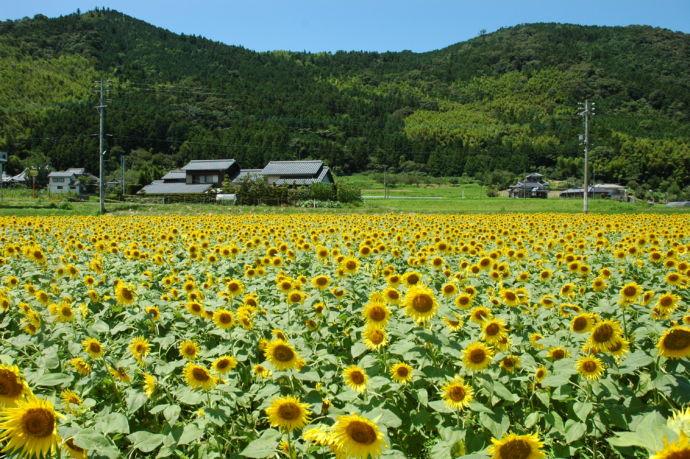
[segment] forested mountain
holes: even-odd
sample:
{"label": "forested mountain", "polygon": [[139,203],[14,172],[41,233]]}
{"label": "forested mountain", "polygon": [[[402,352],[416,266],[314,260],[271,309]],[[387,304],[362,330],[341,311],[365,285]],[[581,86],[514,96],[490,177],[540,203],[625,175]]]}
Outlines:
{"label": "forested mountain", "polygon": [[553,24],[528,24],[504,29],[428,53],[337,52],[333,53],[257,52],[193,36],[175,34],[111,10],[97,10],[58,18],[41,16],[0,23],[0,150],[11,152],[11,168],[48,162],[57,169],[83,165],[96,172],[98,122],[95,79],[109,79],[107,123],[109,157],[114,169],[118,154],[126,153],[147,177],[195,158],[235,157],[244,168],[261,167],[271,159],[319,158],[328,162],[338,174],[374,169],[421,171],[436,175],[479,175],[498,169],[519,173],[539,169],[555,179],[581,175],[582,149],[577,140],[583,128],[576,104],[588,98],[597,104],[591,130],[592,159],[597,180],[621,181],[639,187],[677,190],[690,186],[690,35],[646,26],[600,27]]}

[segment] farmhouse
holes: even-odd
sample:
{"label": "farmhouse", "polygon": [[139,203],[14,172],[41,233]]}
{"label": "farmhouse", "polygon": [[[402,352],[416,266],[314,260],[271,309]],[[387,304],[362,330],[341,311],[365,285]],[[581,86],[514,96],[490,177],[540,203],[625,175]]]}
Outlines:
{"label": "farmhouse", "polygon": [[220,187],[226,177],[230,180],[235,179],[240,173],[240,167],[234,159],[219,159],[217,160],[192,160],[179,170],[170,171],[160,179],[153,182],[140,190],[138,194],[156,195],[201,194],[211,189]]}
{"label": "farmhouse", "polygon": [[98,178],[89,173],[88,174],[84,168],[70,168],[64,171],[55,171],[48,174],[49,181],[48,186],[48,190],[52,193],[71,193],[82,194],[87,192],[89,182],[95,183],[98,182]]}
{"label": "farmhouse", "polygon": [[522,181],[518,181],[516,184],[509,187],[509,197],[514,198],[540,198],[547,199],[549,188],[549,183],[543,181],[543,175],[536,173],[531,173]]}

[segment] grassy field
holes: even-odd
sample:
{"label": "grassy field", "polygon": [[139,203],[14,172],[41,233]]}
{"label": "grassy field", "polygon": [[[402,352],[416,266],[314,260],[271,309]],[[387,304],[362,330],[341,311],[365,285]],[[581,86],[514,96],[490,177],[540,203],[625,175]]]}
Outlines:
{"label": "grassy field", "polygon": [[[182,215],[262,213],[289,214],[296,213],[355,214],[399,212],[410,213],[577,213],[582,211],[582,200],[542,199],[515,199],[500,197],[486,198],[485,188],[475,184],[400,186],[388,190],[389,199],[384,199],[383,186],[366,176],[355,176],[351,181],[362,187],[362,195],[381,198],[364,199],[362,205],[333,209],[256,206],[234,206],[210,204],[193,204],[189,203],[161,204],[127,202],[106,204],[107,213],[114,215],[157,215],[178,214]],[[93,215],[97,215],[99,207],[95,197],[83,202],[67,202],[62,196],[39,193],[34,200],[28,190],[3,190],[0,206],[0,216]],[[661,204],[625,203],[599,199],[590,201],[589,208],[591,213],[690,213],[690,208],[668,208]]]}

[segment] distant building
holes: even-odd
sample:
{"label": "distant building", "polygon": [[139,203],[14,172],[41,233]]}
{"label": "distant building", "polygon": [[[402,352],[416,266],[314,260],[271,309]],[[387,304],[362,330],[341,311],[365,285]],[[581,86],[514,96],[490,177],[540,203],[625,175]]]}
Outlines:
{"label": "distant building", "polygon": [[181,194],[198,194],[207,192],[210,188],[219,188],[227,176],[232,182],[240,173],[240,168],[234,159],[220,159],[218,160],[192,160],[180,170],[170,171],[159,180],[154,181],[140,190],[137,194],[158,195]]}
{"label": "distant building", "polygon": [[246,180],[250,179],[254,180],[258,178],[262,178],[263,177],[262,173],[263,169],[241,169],[239,174],[231,181],[234,183],[240,183]]}
{"label": "distant building", "polygon": [[263,169],[261,173],[270,185],[283,185],[306,186],[316,183],[334,183],[334,179],[329,167],[319,160],[303,160],[298,161],[272,161]]}
{"label": "distant building", "polygon": [[549,183],[543,181],[543,175],[537,173],[533,173],[526,176],[525,180],[519,181],[514,185],[511,185],[508,190],[509,192],[509,197],[514,198],[540,198],[545,199],[548,197]]}
{"label": "distant building", "polygon": [[[611,199],[625,201],[630,201],[625,188],[625,187],[615,184],[596,184],[589,187],[588,196],[590,198],[594,198]],[[570,188],[560,193],[560,198],[569,199],[584,199],[584,188],[580,187],[578,188]]]}
{"label": "distant building", "polygon": [[48,186],[48,190],[52,193],[68,193],[83,194],[90,191],[88,182],[94,184],[98,182],[98,178],[89,173],[83,168],[70,168],[64,171],[55,171],[48,174],[49,181]]}

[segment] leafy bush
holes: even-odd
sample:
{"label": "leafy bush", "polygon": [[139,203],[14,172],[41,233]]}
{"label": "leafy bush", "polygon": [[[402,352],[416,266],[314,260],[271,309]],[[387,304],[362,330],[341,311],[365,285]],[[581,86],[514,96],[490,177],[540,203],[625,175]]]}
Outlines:
{"label": "leafy bush", "polygon": [[361,190],[359,187],[349,184],[342,183],[337,186],[337,200],[341,202],[356,202],[361,201]]}

